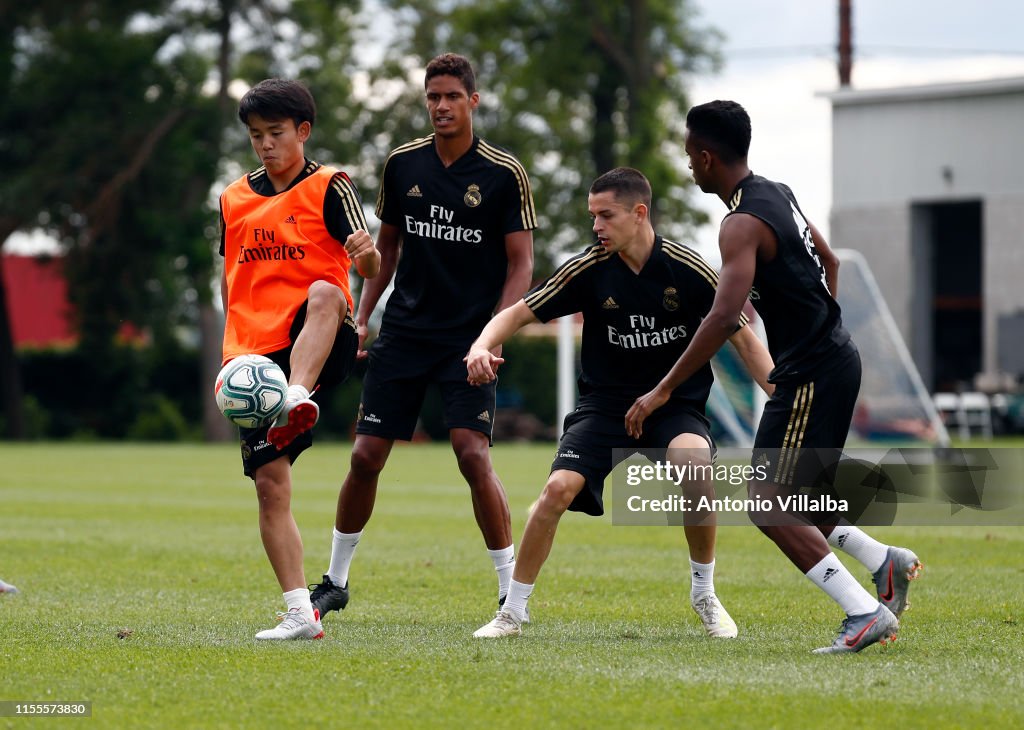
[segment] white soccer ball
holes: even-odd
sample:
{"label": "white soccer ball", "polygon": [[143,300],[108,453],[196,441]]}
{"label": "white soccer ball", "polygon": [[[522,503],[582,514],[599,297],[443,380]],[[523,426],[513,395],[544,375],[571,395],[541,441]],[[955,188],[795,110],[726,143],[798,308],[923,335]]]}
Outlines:
{"label": "white soccer ball", "polygon": [[230,421],[243,428],[259,428],[276,418],[284,408],[288,384],[283,369],[270,359],[261,355],[249,354],[234,358],[225,365],[217,376],[215,388],[215,398],[219,409]]}

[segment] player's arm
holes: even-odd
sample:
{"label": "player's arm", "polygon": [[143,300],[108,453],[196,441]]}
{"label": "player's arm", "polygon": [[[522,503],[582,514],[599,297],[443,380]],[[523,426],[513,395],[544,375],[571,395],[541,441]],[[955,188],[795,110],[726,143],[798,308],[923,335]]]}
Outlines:
{"label": "player's arm", "polygon": [[345,242],[345,248],[351,260],[355,263],[357,272],[365,279],[374,279],[378,274],[381,267],[381,256],[373,241],[372,237],[364,230],[358,230],[348,236]]}
{"label": "player's arm", "polygon": [[768,382],[768,377],[774,366],[770,353],[754,332],[752,327],[748,325],[741,328],[728,339],[743,362],[749,374],[770,397],[774,391],[775,385]]}
{"label": "player's arm", "polygon": [[527,324],[539,321],[525,301],[521,299],[518,302],[504,309],[491,319],[471,346],[467,355],[464,359],[467,365],[467,380],[474,386],[495,380],[497,366],[504,362],[494,351],[516,332]]}
{"label": "player's arm", "polygon": [[707,364],[728,338],[736,332],[743,306],[754,280],[758,248],[764,236],[771,233],[764,223],[749,214],[727,215],[720,228],[719,243],[722,259],[722,266],[713,304],[689,344],[675,364],[655,388],[636,400],[627,413],[625,422],[627,433],[637,439],[642,433],[642,425],[646,418],[666,402],[675,388]]}
{"label": "player's arm", "polygon": [[379,258],[377,275],[365,281],[362,287],[355,322],[358,339],[358,359],[366,358],[367,354],[363,348],[368,332],[368,321],[381,297],[393,278],[397,266],[401,245],[401,232],[397,226],[382,222],[378,235],[376,248]]}
{"label": "player's arm", "polygon": [[838,274],[840,263],[839,259],[829,246],[821,233],[813,224],[807,221],[818,257],[824,269],[827,287],[833,298],[838,300]]}
{"label": "player's arm", "polygon": [[530,285],[532,279],[534,262],[533,253],[533,236],[531,230],[523,230],[507,233],[504,237],[506,255],[508,260],[506,277],[501,294],[496,307],[496,311],[500,312],[520,301]]}

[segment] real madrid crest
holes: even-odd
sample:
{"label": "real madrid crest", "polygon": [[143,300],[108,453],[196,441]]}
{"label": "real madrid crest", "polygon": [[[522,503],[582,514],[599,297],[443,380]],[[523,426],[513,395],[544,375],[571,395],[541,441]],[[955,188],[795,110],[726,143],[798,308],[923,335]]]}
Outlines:
{"label": "real madrid crest", "polygon": [[676,311],[680,305],[678,294],[676,289],[672,287],[668,287],[664,290],[663,299],[663,305],[666,310],[672,312]]}
{"label": "real madrid crest", "polygon": [[464,201],[467,206],[472,207],[477,207],[482,201],[482,197],[479,186],[475,184],[470,184],[464,196]]}

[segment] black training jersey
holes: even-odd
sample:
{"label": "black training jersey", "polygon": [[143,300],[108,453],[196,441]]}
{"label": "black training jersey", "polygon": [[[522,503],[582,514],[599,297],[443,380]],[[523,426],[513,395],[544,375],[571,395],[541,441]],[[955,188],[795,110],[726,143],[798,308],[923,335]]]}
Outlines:
{"label": "black training jersey", "polygon": [[386,305],[382,328],[406,336],[443,342],[470,344],[490,318],[502,292],[508,270],[504,234],[537,228],[536,215],[529,180],[524,168],[513,155],[475,136],[471,149],[446,168],[435,151],[434,134],[393,149],[385,164],[376,212],[382,222],[400,227],[403,242],[393,291]]}
{"label": "black training jersey", "polygon": [[[580,311],[584,318],[581,355],[582,371],[578,381],[580,395],[623,414],[636,399],[656,386],[678,359],[713,303],[719,274],[692,248],[656,236],[651,256],[638,274],[633,272],[620,256],[596,245],[566,262],[548,279],[523,297],[535,316],[543,322]],[[700,407],[706,403],[714,377],[709,363],[673,391],[672,399],[695,401]]]}
{"label": "black training jersey", "polygon": [[840,307],[828,289],[823,268],[814,245],[809,226],[789,186],[752,174],[741,181],[729,200],[730,213],[747,213],[764,221],[774,232],[778,243],[776,257],[769,263],[758,261],[750,299],[764,323],[769,347],[775,366],[769,378],[771,382],[806,376],[816,365],[850,341],[850,334],[842,327]]}

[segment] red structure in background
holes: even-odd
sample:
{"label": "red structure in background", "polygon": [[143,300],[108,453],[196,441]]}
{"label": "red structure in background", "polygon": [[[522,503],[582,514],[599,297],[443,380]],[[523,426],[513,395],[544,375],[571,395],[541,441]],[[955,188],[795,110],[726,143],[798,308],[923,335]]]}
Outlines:
{"label": "red structure in background", "polygon": [[74,345],[78,338],[71,323],[72,308],[68,300],[68,287],[63,275],[63,261],[59,258],[12,255],[5,255],[2,262],[4,282],[14,347],[35,346]]}

